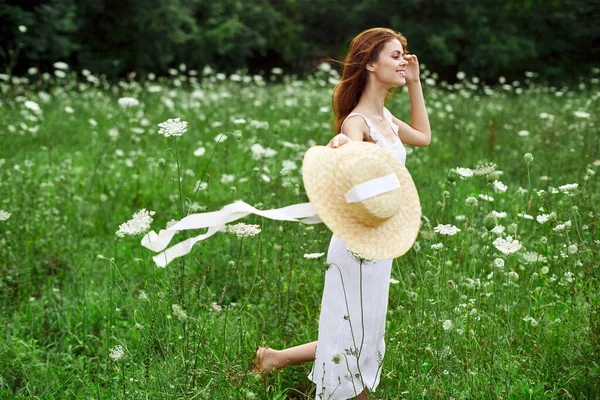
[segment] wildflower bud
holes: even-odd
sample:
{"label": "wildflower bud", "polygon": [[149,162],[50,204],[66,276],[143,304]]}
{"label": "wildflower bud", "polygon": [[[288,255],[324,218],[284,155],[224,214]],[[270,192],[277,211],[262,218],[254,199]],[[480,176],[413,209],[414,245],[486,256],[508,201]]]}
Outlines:
{"label": "wildflower bud", "polygon": [[484,217],[484,225],[488,231],[494,229],[498,224],[498,220],[496,216],[492,214],[489,214]]}
{"label": "wildflower bud", "polygon": [[478,201],[475,197],[471,196],[465,200],[465,205],[469,207],[477,207],[478,205]]}
{"label": "wildflower bud", "polygon": [[511,223],[513,224],[508,225],[507,229],[508,233],[515,234],[517,234],[516,233],[518,229],[518,225],[515,223]]}
{"label": "wildflower bud", "polygon": [[534,159],[533,155],[530,153],[526,153],[523,158],[524,158],[524,160],[528,163],[533,161]]}

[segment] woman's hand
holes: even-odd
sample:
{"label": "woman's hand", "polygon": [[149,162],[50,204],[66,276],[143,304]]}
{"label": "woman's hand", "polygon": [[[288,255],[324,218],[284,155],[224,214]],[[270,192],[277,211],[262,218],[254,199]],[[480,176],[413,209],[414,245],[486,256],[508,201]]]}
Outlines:
{"label": "woman's hand", "polygon": [[409,63],[405,67],[405,74],[407,82],[415,82],[420,80],[419,75],[420,71],[417,56],[413,54],[408,54],[403,57]]}
{"label": "woman's hand", "polygon": [[341,146],[351,141],[351,139],[347,136],[342,133],[340,133],[332,138],[330,142],[327,145],[327,147],[336,148]]}

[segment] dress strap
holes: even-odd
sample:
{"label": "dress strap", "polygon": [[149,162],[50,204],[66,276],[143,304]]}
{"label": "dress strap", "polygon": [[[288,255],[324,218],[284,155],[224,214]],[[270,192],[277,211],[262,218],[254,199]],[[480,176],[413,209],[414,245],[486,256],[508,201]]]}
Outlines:
{"label": "dress strap", "polygon": [[399,126],[394,123],[393,121],[391,112],[386,108],[384,106],[383,112],[384,110],[384,116],[388,122],[388,123],[391,127],[394,133],[395,133],[397,137],[398,135]]}
{"label": "dress strap", "polygon": [[364,115],[363,114],[354,112],[355,113],[350,113],[345,119],[340,128],[340,133],[342,133],[342,129],[343,125],[348,118],[353,117],[358,115],[363,117],[369,128],[370,136],[371,137],[373,141],[380,145],[384,145],[385,143],[385,139],[382,140],[382,139],[375,125],[373,125],[371,121]]}

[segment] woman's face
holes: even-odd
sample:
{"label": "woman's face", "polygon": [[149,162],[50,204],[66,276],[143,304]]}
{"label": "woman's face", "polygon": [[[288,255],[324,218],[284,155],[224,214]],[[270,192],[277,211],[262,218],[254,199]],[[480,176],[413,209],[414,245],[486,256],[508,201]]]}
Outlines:
{"label": "woman's face", "polygon": [[376,62],[368,64],[367,69],[371,72],[373,72],[375,78],[382,83],[393,87],[406,85],[405,71],[405,67],[408,63],[404,58],[404,51],[402,45],[399,40],[393,38],[393,40],[386,42]]}

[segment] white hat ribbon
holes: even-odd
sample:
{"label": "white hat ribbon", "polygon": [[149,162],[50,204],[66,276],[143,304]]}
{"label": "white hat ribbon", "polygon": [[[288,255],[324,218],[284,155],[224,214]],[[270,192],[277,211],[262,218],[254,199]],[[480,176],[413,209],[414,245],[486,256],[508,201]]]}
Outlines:
{"label": "white hat ribbon", "polygon": [[[187,216],[173,225],[156,233],[152,230],[142,238],[141,245],[155,252],[161,252],[152,258],[158,267],[164,267],[174,259],[188,254],[197,242],[207,239],[224,228],[226,224],[242,218],[250,214],[255,214],[273,220],[282,220],[300,222],[307,224],[314,224],[322,222],[311,203],[301,203],[277,209],[265,210],[259,210],[242,201],[237,201],[224,207],[219,211],[193,214]],[[165,250],[175,234],[179,231],[195,229],[208,228],[206,233],[183,241]]]}
{"label": "white hat ribbon", "polygon": [[356,185],[345,194],[346,203],[351,203],[360,202],[378,195],[384,193],[400,188],[400,184],[397,175],[394,173],[387,175],[364,182]]}
{"label": "white hat ribbon", "polygon": [[[165,268],[172,260],[186,255],[191,252],[193,246],[198,242],[206,239],[223,230],[226,224],[243,218],[252,213],[269,219],[300,222],[306,224],[314,224],[322,222],[311,203],[304,203],[296,204],[277,209],[265,210],[259,210],[242,201],[237,201],[231,204],[224,206],[221,210],[213,212],[190,214],[166,229],[160,230],[158,234],[151,230],[142,238],[141,245],[154,252],[161,252],[153,257],[156,266]],[[348,203],[358,202],[401,187],[396,174],[391,174],[373,179],[354,186],[345,196]],[[182,241],[165,250],[176,233],[180,231],[196,229],[208,228],[206,233]]]}

